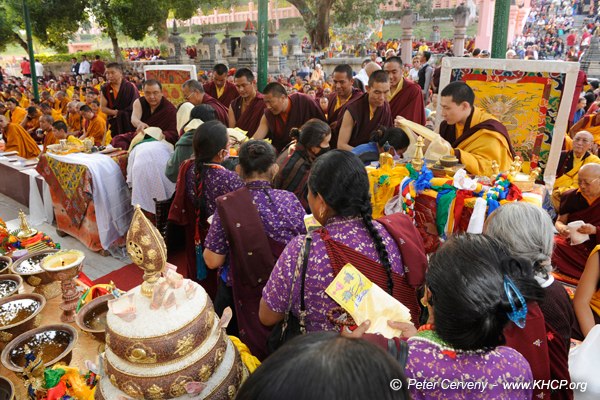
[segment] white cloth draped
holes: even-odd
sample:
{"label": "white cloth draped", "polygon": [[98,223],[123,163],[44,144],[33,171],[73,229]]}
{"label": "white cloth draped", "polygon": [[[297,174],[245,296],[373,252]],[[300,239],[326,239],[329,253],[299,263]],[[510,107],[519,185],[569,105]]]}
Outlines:
{"label": "white cloth draped", "polygon": [[171,197],[175,191],[175,184],[168,179],[165,174],[166,165],[174,150],[172,145],[165,141],[152,141],[139,144],[133,148],[129,155],[127,170],[127,184],[132,188],[131,201],[133,205],[139,204],[142,209],[153,214],[156,212],[154,200],[165,200]]}
{"label": "white cloth draped", "polygon": [[48,156],[65,163],[85,165],[90,173],[92,181],[92,193],[96,216],[97,227],[101,244],[104,249],[108,249],[113,242],[124,235],[129,228],[132,216],[131,196],[122,173],[117,163],[108,156],[96,153],[89,154],[77,153],[66,155],[58,155],[47,153]]}

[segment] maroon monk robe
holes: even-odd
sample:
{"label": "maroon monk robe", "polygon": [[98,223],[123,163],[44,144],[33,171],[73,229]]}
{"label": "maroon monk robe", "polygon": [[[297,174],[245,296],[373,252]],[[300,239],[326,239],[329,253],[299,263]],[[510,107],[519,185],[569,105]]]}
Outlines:
{"label": "maroon monk robe", "polygon": [[352,101],[360,97],[364,93],[357,88],[353,87],[350,97],[346,102],[336,109],[338,98],[337,93],[332,93],[328,99],[327,120],[328,123],[331,127],[333,131],[336,127],[337,123],[340,113],[346,108],[344,106],[348,104]]}
{"label": "maroon monk robe", "polygon": [[[178,138],[176,122],[176,117],[177,111],[174,105],[164,97],[162,97],[161,102],[152,113],[150,106],[145,98],[141,97],[139,100],[142,108],[142,112],[141,121],[152,127],[157,127],[161,129],[167,141],[173,144],[177,142]],[[131,142],[138,132],[133,131],[113,138],[111,144],[116,148],[128,149]]]}
{"label": "maroon monk robe", "polygon": [[323,121],[326,121],[324,114],[316,100],[309,96],[301,93],[293,93],[287,97],[291,103],[291,107],[287,117],[287,121],[283,120],[282,114],[275,115],[268,109],[264,109],[264,115],[266,119],[269,132],[267,138],[272,139],[272,144],[279,153],[291,140],[289,133],[293,127],[299,128],[311,118],[317,118]]}
{"label": "maroon monk robe", "polygon": [[123,79],[116,97],[115,99],[113,88],[109,83],[104,84],[101,89],[101,92],[107,101],[107,107],[118,111],[117,116],[108,116],[107,121],[112,137],[125,133],[130,132],[135,129],[131,123],[131,117],[133,109],[133,102],[139,97],[139,93],[135,85],[130,82]]}
{"label": "maroon monk robe", "polygon": [[[381,128],[385,128],[393,126],[393,120],[389,104],[386,100],[383,106],[376,109],[372,119],[370,117],[370,110],[368,97],[368,93],[364,93],[362,96],[356,99],[352,103],[345,105],[345,110],[349,112],[354,121],[354,125],[348,145],[354,147],[369,142],[371,133]],[[338,133],[341,126],[345,112],[341,112],[338,121]],[[334,139],[332,134],[332,143],[337,144],[338,136]]]}
{"label": "maroon monk robe", "polygon": [[[571,247],[569,240],[559,235],[555,235],[555,246],[552,258],[552,263],[560,272],[578,280],[581,276],[586,262],[591,252],[595,246],[600,244],[600,234],[590,235],[590,239],[583,243]],[[568,214],[567,223],[578,220],[582,220],[586,223],[596,226],[597,232],[600,232],[600,198],[595,199],[590,205],[577,188],[564,193],[561,197],[561,203],[559,209],[559,214]]]}
{"label": "maroon monk robe", "polygon": [[213,97],[205,93],[203,96],[202,103],[200,104],[205,104],[211,106],[215,110],[217,118],[220,121],[227,127],[229,122],[228,117],[228,108],[227,108]]}
{"label": "maroon monk robe", "polygon": [[230,103],[235,117],[237,127],[247,132],[247,137],[252,137],[258,128],[265,108],[263,97],[261,93],[257,92],[254,98],[242,113],[242,108],[243,100],[241,96],[239,96]]}
{"label": "maroon monk robe", "polygon": [[[211,299],[215,299],[217,291],[218,271],[207,269],[207,276],[205,279],[198,281],[196,263],[197,262],[195,236],[198,222],[196,216],[196,207],[190,199],[187,193],[186,177],[189,169],[194,167],[194,159],[188,159],[181,164],[177,179],[176,188],[170,210],[168,216],[168,221],[184,227],[185,231],[185,249],[187,264],[185,270],[188,278],[197,282],[205,289]],[[202,242],[205,238],[207,233],[207,227],[205,226],[199,232]]]}
{"label": "maroon monk robe", "polygon": [[[508,323],[503,332],[506,342],[506,346],[514,349],[523,355],[530,365],[534,380],[541,380],[546,381],[550,380],[551,375],[545,318],[537,302],[527,302],[528,309],[525,326],[524,328],[520,328],[512,322]],[[533,399],[539,398],[550,399],[550,392],[549,388],[533,388]]]}
{"label": "maroon monk robe", "polygon": [[236,86],[232,83],[228,81],[225,82],[225,86],[220,98],[217,95],[217,89],[214,80],[205,84],[204,85],[204,91],[220,103],[226,108],[230,107],[231,102],[239,96]]}
{"label": "maroon monk robe", "polygon": [[404,78],[402,85],[402,89],[389,101],[391,111],[392,119],[399,115],[409,120],[424,126],[426,123],[426,118],[422,91],[419,85]]}
{"label": "maroon monk robe", "polygon": [[271,329],[261,324],[258,316],[259,306],[262,296],[262,290],[268,280],[275,263],[283,251],[286,244],[277,242],[269,238],[264,229],[263,223],[256,207],[253,203],[252,195],[246,186],[233,192],[216,199],[217,211],[222,222],[225,233],[230,244],[230,260],[232,287],[235,305],[235,312],[240,332],[240,338],[249,348],[252,354],[262,361],[268,355],[267,348],[267,342]]}

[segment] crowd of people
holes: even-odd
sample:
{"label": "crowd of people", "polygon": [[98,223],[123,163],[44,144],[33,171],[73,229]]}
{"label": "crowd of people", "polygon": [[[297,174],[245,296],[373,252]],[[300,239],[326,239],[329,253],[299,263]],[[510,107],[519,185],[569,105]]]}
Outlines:
{"label": "crowd of people", "polygon": [[[600,120],[595,86],[586,87],[584,78],[575,96],[570,126],[551,195],[553,212],[524,202],[506,203],[488,216],[482,233],[451,235],[435,253],[427,255],[420,235],[409,216],[399,213],[373,220],[370,182],[365,166],[377,162],[382,154],[400,160],[416,137],[405,121],[431,127],[439,101],[443,121],[438,131],[448,150],[471,176],[491,176],[496,162],[501,172],[509,169],[515,154],[506,126],[475,104],[475,92],[464,82],[452,82],[439,91],[440,67],[432,65],[432,53],[421,44],[411,65],[404,65],[392,41],[380,44],[357,72],[348,64],[338,64],[328,76],[314,59],[287,77],[269,77],[269,84],[259,93],[253,71],[219,64],[181,85],[185,102],[177,107],[164,96],[161,82],[125,70],[119,63],[106,63],[99,77],[75,58],[70,74],[43,81],[39,102],[32,97],[29,78],[4,77],[1,94],[0,122],[6,149],[29,159],[65,137],[91,138],[96,146],[112,145],[129,151],[127,177],[133,200],[151,217],[158,213],[157,203],[170,199],[169,222],[181,229],[186,262],[178,268],[186,277],[197,280],[208,292],[220,316],[229,306],[234,314],[227,333],[238,336],[263,363],[241,388],[237,399],[303,398],[346,398],[417,399],[436,398],[573,399],[574,389],[598,390],[596,369],[587,368],[588,375],[574,375],[568,358],[572,339],[584,340],[600,321],[599,263],[600,227]],[[348,262],[408,309],[411,321],[387,321],[400,334],[391,339],[369,332],[370,320],[352,329],[332,316],[338,304],[324,291]],[[532,15],[528,30],[542,25],[552,37],[546,18],[554,18],[552,24],[566,24],[576,2],[538,2],[543,11]],[[578,286],[572,301],[559,279]],[[442,382],[469,381],[475,385],[444,387]],[[533,386],[533,382],[554,380],[568,384]],[[490,54],[473,48],[471,56],[485,58]],[[302,336],[284,344],[293,333]],[[589,238],[577,244],[577,235]]]}

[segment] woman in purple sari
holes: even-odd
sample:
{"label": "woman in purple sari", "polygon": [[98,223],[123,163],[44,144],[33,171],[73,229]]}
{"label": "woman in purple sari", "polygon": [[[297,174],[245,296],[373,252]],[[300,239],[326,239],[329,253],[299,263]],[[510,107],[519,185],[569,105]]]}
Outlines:
{"label": "woman in purple sari", "polygon": [[305,231],[303,218],[305,214],[303,207],[293,193],[272,188],[271,183],[278,169],[274,147],[266,142],[257,140],[250,140],[240,147],[238,171],[243,178],[245,184],[242,188],[217,199],[216,205],[217,209],[205,242],[204,258],[208,267],[212,269],[220,267],[229,258],[233,297],[240,338],[250,349],[253,355],[261,359],[267,356],[266,345],[270,329],[262,325],[258,317],[258,309],[262,291],[279,256],[288,242]]}
{"label": "woman in purple sari", "polygon": [[169,214],[169,220],[177,224],[186,226],[186,249],[188,261],[187,275],[193,279],[197,279],[207,291],[211,298],[215,299],[217,288],[217,273],[206,271],[202,264],[199,269],[197,263],[198,258],[202,253],[197,254],[205,239],[209,226],[207,220],[215,211],[216,198],[238,189],[244,185],[236,173],[225,168],[221,164],[229,155],[229,138],[226,127],[219,121],[214,120],[203,123],[194,134],[193,140],[194,158],[185,161],[180,167],[176,187],[176,193]]}
{"label": "woman in purple sari", "polygon": [[322,227],[310,234],[312,241],[307,254],[303,252],[305,237],[296,237],[288,245],[277,262],[264,289],[260,309],[260,319],[266,325],[274,325],[283,319],[290,305],[292,314],[298,318],[301,314],[300,276],[295,279],[297,266],[307,256],[304,293],[305,309],[303,319],[307,331],[330,331],[338,329],[328,318],[327,313],[338,304],[324,292],[343,266],[349,262],[369,278],[409,308],[415,325],[419,322],[419,308],[415,289],[423,283],[426,260],[421,239],[412,222],[405,215],[389,216],[384,219],[394,220],[395,229],[402,228],[403,232],[394,232],[386,223],[372,220],[368,177],[363,164],[357,156],[347,151],[333,150],[317,158],[313,165],[308,182],[308,202],[315,217]]}

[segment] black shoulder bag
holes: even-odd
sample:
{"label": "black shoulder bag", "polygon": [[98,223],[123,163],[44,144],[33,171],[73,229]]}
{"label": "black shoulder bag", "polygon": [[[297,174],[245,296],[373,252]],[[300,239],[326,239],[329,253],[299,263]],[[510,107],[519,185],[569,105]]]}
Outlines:
{"label": "black shoulder bag", "polygon": [[[287,309],[283,320],[277,323],[274,327],[267,341],[267,348],[270,354],[274,352],[285,343],[295,337],[306,333],[305,320],[306,315],[304,298],[305,280],[306,272],[312,239],[310,233],[307,233],[303,249],[299,256],[291,286]],[[297,318],[291,311],[295,283],[299,276],[300,275],[301,282],[300,299],[300,314]],[[299,274],[300,266],[302,265],[301,273]]]}

